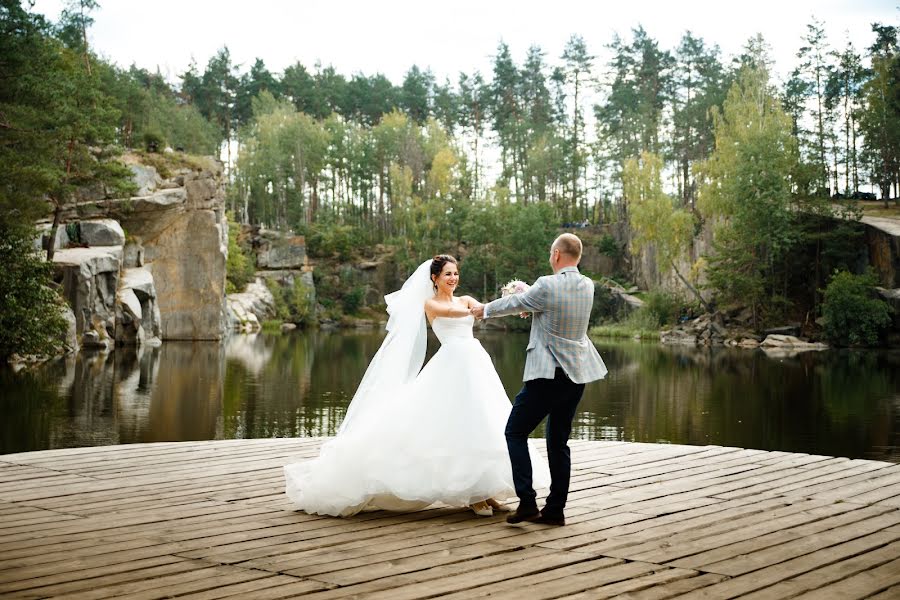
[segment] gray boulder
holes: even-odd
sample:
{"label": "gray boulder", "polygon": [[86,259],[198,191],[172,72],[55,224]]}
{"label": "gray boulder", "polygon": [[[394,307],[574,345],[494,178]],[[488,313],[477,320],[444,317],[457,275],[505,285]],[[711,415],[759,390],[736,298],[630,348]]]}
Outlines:
{"label": "gray boulder", "polygon": [[125,242],[125,235],[124,231],[119,223],[112,219],[97,219],[82,221],[79,224],[80,238],[83,243],[91,247],[106,246],[123,246]]}
{"label": "gray boulder", "polygon": [[132,164],[128,166],[133,175],[133,180],[138,187],[137,196],[146,196],[158,189],[162,182],[162,179],[156,169],[152,166],[137,164]]}
{"label": "gray boulder", "polygon": [[74,312],[70,306],[67,303],[62,310],[63,317],[67,324],[65,343],[65,352],[68,353],[77,352],[80,348],[77,331],[77,324]]}
{"label": "gray boulder", "polygon": [[152,274],[145,268],[131,268],[123,271],[120,286],[117,293],[116,316],[116,342],[125,345],[158,345],[161,332],[161,321]]}
{"label": "gray boulder", "polygon": [[[49,238],[52,227],[52,223],[43,223],[37,225],[38,235],[34,241],[33,246],[34,250],[39,252],[46,250],[49,244]],[[67,247],[70,242],[66,229],[65,224],[60,224],[57,229],[53,244],[54,250],[58,250]]]}
{"label": "gray boulder", "polygon": [[124,261],[123,266],[130,269],[131,268],[142,267],[144,264],[144,250],[143,246],[139,241],[133,240],[129,240],[124,247]]}
{"label": "gray boulder", "polygon": [[794,351],[823,350],[829,348],[826,344],[815,342],[809,342],[790,335],[770,334],[761,342],[760,347],[764,349],[770,348],[779,349],[789,349]]}
{"label": "gray boulder", "polygon": [[679,328],[668,330],[664,330],[660,332],[660,342],[664,344],[675,345],[684,345],[695,346],[698,342],[698,338],[695,332]]}
{"label": "gray boulder", "polygon": [[244,292],[229,294],[226,299],[228,318],[231,328],[234,332],[249,333],[259,331],[262,322],[274,317],[276,313],[275,300],[270,290],[262,280],[258,278],[253,282],[247,285]]}
{"label": "gray boulder", "polygon": [[292,236],[290,237],[264,239],[258,251],[257,258],[257,264],[260,269],[300,269],[308,264],[304,236]]}
{"label": "gray boulder", "polygon": [[53,260],[55,267],[61,275],[64,294],[75,316],[77,335],[85,347],[111,348],[115,333],[116,298],[119,280],[119,272],[122,260],[122,247],[97,247],[95,248],[69,248],[56,251]]}

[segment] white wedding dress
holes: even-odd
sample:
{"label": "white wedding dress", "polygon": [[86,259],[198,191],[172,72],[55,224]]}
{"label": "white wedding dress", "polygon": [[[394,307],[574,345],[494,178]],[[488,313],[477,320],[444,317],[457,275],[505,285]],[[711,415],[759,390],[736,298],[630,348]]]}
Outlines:
{"label": "white wedding dress", "polygon": [[[335,438],[324,444],[317,458],[285,466],[286,494],[303,512],[346,517],[368,509],[415,510],[435,503],[463,507],[490,498],[504,500],[515,496],[504,431],[511,404],[488,354],[473,336],[473,316],[458,318],[437,317],[431,325],[442,346],[422,370],[408,382],[376,381],[368,395],[377,394],[378,410],[368,410],[363,418],[356,418],[351,428],[343,427]],[[532,450],[535,488],[549,485],[549,472],[545,460]]]}

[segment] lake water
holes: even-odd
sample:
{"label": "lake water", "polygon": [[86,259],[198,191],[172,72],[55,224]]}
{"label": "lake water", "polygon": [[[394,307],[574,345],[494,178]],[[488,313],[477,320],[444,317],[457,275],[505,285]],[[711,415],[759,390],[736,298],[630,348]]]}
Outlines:
{"label": "lake water", "polygon": [[[221,344],[172,342],[138,352],[121,348],[107,355],[84,353],[19,373],[0,369],[0,453],[67,447],[144,442],[330,435],[335,432],[368,362],[377,350],[384,333],[314,331],[275,335],[236,336]],[[680,348],[645,343],[596,341],[611,374],[603,381],[587,385],[573,431],[574,438],[704,445],[708,444],[875,459],[900,462],[900,351],[827,351],[775,357],[758,350]],[[527,334],[484,333],[477,335],[492,357],[510,398],[520,389]],[[437,343],[430,339],[429,358]]]}

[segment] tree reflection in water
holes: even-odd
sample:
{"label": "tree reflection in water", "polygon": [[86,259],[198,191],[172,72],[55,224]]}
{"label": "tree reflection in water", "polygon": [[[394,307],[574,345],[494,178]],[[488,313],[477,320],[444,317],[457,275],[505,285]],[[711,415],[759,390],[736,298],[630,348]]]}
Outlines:
{"label": "tree reflection in water", "polygon": [[[161,348],[140,350],[118,349],[109,355],[85,353],[17,374],[0,370],[2,453],[49,448],[153,441],[334,435],[368,363],[380,345],[383,332],[314,332],[233,337],[224,343],[166,342]],[[772,357],[760,351],[666,347],[655,344],[597,342],[611,373],[606,380],[587,386],[572,436],[582,439],[721,445],[900,461],[900,351],[831,351]],[[492,357],[510,398],[520,389],[527,334],[479,333],[479,338]],[[430,337],[428,358],[436,351],[437,341]]]}

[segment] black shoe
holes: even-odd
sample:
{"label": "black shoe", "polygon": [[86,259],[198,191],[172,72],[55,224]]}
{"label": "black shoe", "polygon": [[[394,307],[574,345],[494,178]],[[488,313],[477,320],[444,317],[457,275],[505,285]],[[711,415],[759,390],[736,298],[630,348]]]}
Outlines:
{"label": "black shoe", "polygon": [[536,508],[538,507],[524,508],[520,506],[514,511],[508,514],[506,518],[507,523],[514,524],[524,521],[536,521],[540,516],[540,511]]}
{"label": "black shoe", "polygon": [[536,523],[541,524],[556,526],[565,526],[565,519],[563,515],[556,516],[545,514],[542,512],[538,518],[534,519],[529,519]]}

